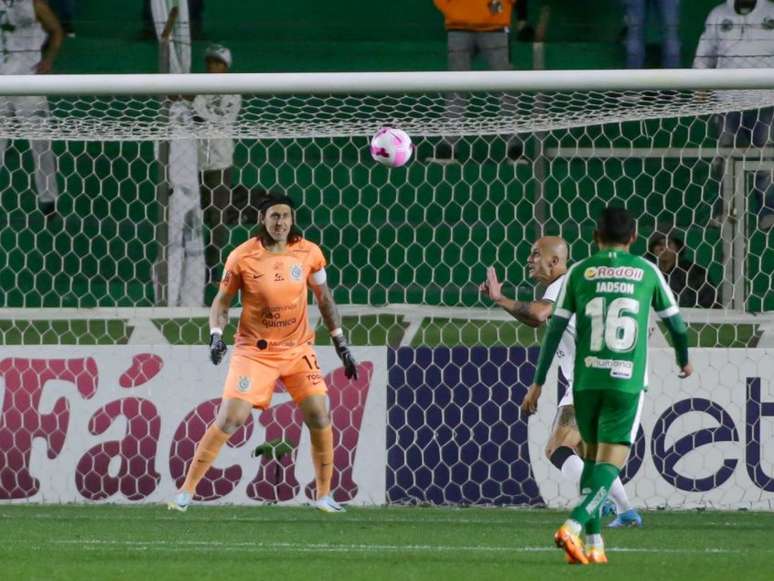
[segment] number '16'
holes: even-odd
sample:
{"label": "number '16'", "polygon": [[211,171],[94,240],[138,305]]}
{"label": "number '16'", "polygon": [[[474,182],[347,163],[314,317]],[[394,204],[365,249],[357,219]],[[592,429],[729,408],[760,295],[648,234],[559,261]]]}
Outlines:
{"label": "number '16'", "polygon": [[591,351],[599,351],[606,345],[608,349],[617,352],[629,352],[634,346],[638,335],[637,320],[630,315],[638,313],[640,306],[638,301],[628,298],[616,298],[609,305],[605,314],[605,297],[596,297],[586,304],[585,313],[591,320],[591,336],[590,347]]}

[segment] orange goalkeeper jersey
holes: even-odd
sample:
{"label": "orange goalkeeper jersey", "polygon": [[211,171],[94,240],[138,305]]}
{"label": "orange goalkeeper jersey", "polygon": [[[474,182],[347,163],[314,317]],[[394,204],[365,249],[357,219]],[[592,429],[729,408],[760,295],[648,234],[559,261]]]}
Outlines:
{"label": "orange goalkeeper jersey", "polygon": [[326,262],[321,250],[316,244],[303,239],[290,245],[284,253],[272,253],[266,249],[258,238],[252,238],[239,246],[231,252],[226,262],[224,275],[220,285],[222,291],[235,295],[240,289],[243,308],[235,341],[236,349],[283,350],[312,342],[314,338],[314,330],[309,326],[307,310],[308,277],[325,266]]}
{"label": "orange goalkeeper jersey", "polygon": [[457,30],[490,31],[503,29],[511,26],[512,10],[516,0],[434,0],[434,4],[443,14],[445,18],[445,26],[447,30]]}

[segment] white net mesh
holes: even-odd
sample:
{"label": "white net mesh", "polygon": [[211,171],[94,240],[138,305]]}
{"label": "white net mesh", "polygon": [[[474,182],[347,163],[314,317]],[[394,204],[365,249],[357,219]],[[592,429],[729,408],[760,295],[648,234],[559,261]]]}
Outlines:
{"label": "white net mesh", "polygon": [[[383,125],[397,126],[414,136],[486,135],[541,132],[576,127],[686,116],[697,116],[767,107],[774,103],[774,90],[684,91],[668,90],[626,91],[576,91],[533,93],[483,93],[459,94],[464,110],[455,115],[452,95],[441,93],[417,95],[245,95],[237,123],[224,123],[214,119],[198,119],[187,124],[168,116],[168,99],[152,97],[57,97],[48,99],[49,115],[4,115],[0,120],[0,135],[14,139],[43,139],[87,141],[149,141],[170,139],[228,137],[246,139],[361,137],[371,135]],[[34,99],[29,97],[10,97],[5,100],[15,108]]]}
{"label": "white net mesh", "polygon": [[[662,257],[689,321],[692,346],[708,349],[696,356],[706,367],[694,384],[675,389],[668,349],[654,351],[653,394],[627,476],[635,503],[650,506],[770,506],[774,460],[765,445],[771,404],[764,378],[770,376],[774,260],[767,223],[774,159],[770,146],[774,92],[681,90],[338,96],[242,96],[238,116],[204,114],[187,99],[116,97],[3,98],[0,132],[4,153],[0,190],[4,212],[0,226],[4,320],[0,320],[4,406],[0,476],[3,498],[47,501],[160,500],[178,485],[203,426],[209,423],[226,367],[213,368],[206,360],[207,312],[227,252],[252,235],[256,203],[268,191],[283,191],[299,201],[298,222],[307,237],[321,245],[329,260],[328,275],[366,379],[352,384],[338,370],[329,374],[337,447],[336,498],[361,503],[414,502],[565,505],[573,496],[541,453],[553,417],[553,400],[528,427],[516,409],[531,378],[540,332],[517,323],[481,298],[477,286],[491,264],[506,281],[505,294],[525,300],[537,295],[524,267],[532,242],[542,234],[559,234],[569,241],[573,261],[589,255],[595,215],[610,202],[624,203],[638,216],[637,254],[672,247],[675,264]],[[279,385],[274,407],[254,417],[208,476],[199,494],[212,501],[238,502],[307,500],[312,476],[299,414]],[[373,162],[366,148],[371,134],[383,124],[405,129],[416,143],[415,159],[405,168],[390,170]],[[281,459],[250,460],[246,451],[266,443],[291,448]],[[339,367],[333,351],[322,348],[321,362],[326,373]],[[719,457],[720,451],[747,456],[747,471]],[[193,386],[182,402],[164,386]],[[453,160],[439,154],[444,144],[453,145]],[[657,328],[654,345],[668,345]],[[327,344],[326,331],[319,327],[319,344]],[[742,453],[741,429],[750,435]],[[46,450],[32,443],[45,437]]]}

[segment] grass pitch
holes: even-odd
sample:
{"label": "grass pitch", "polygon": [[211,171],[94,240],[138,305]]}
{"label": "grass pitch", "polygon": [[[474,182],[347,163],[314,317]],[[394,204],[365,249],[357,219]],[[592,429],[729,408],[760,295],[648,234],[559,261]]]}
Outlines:
{"label": "grass pitch", "polygon": [[268,507],[193,507],[187,514],[172,513],[160,506],[57,506],[7,505],[0,507],[0,569],[3,579],[97,579],[148,580],[255,579],[284,581],[318,579],[351,580],[491,580],[588,578],[660,581],[683,579],[772,579],[774,549],[770,543],[774,522],[772,513],[718,512],[645,512],[645,529],[606,530],[609,566],[568,566],[550,540],[553,531],[565,517],[565,513],[543,510],[416,508],[351,508],[346,514],[327,515],[308,508]]}
{"label": "grass pitch", "polygon": [[[126,320],[113,319],[101,320],[43,320],[25,321],[0,319],[0,345],[119,345],[127,343],[133,330]],[[422,322],[410,343],[412,347],[426,346],[433,347],[454,345],[491,347],[496,346],[540,346],[544,329],[534,329],[516,321],[472,320],[427,317]],[[396,348],[401,344],[409,324],[399,315],[344,316],[343,323],[352,345],[384,345]],[[690,324],[688,340],[690,347],[711,347],[750,348],[756,346],[762,333],[756,324]],[[157,319],[153,322],[170,345],[208,344],[209,339],[209,324],[206,318]],[[328,330],[320,325],[316,329],[316,344],[330,345]],[[234,320],[225,330],[224,338],[228,344],[232,344],[236,325]],[[661,327],[667,339],[666,329]]]}

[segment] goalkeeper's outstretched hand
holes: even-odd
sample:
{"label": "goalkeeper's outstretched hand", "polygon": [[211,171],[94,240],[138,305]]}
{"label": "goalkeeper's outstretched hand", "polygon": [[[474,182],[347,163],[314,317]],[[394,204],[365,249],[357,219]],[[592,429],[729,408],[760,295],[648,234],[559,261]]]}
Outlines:
{"label": "goalkeeper's outstretched hand", "polygon": [[210,338],[210,359],[214,365],[218,365],[222,360],[227,351],[227,347],[220,333],[211,333]]}
{"label": "goalkeeper's outstretched hand", "polygon": [[351,352],[344,334],[331,337],[334,345],[336,352],[340,359],[345,370],[345,376],[349,379],[358,379],[357,364]]}

